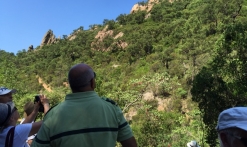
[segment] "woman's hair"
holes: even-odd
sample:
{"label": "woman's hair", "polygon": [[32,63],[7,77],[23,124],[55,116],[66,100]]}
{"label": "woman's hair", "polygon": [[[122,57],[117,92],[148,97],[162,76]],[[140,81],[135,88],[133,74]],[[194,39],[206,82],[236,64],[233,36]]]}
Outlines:
{"label": "woman's hair", "polygon": [[28,117],[33,111],[34,109],[34,102],[30,102],[32,101],[28,102],[24,105],[24,111]]}

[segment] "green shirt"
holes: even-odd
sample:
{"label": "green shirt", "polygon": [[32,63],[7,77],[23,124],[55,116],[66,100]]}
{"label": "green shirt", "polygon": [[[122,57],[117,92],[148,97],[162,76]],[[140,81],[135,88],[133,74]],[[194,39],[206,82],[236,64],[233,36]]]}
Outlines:
{"label": "green shirt", "polygon": [[114,102],[108,99],[104,99],[99,97],[96,92],[92,91],[88,92],[83,92],[68,94],[66,97],[64,102],[62,102],[50,110],[46,115],[43,121],[43,123],[36,137],[31,146],[34,147],[51,147],[49,146],[58,147],[72,147],[76,146],[87,147],[115,147],[117,141],[123,141],[132,137],[133,135],[130,127],[125,119],[121,110]]}

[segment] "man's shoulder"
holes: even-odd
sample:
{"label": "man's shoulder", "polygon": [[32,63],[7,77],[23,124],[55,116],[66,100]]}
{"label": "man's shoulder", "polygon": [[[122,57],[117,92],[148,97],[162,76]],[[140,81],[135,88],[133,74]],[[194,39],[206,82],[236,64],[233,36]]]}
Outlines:
{"label": "man's shoulder", "polygon": [[105,97],[101,97],[101,99],[107,102],[112,104],[113,105],[117,106],[117,103],[113,100],[109,98]]}

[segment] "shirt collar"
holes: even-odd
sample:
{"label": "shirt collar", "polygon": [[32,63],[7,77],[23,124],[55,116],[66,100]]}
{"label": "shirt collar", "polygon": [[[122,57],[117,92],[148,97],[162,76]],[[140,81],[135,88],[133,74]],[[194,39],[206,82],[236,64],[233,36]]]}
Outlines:
{"label": "shirt collar", "polygon": [[94,91],[88,91],[86,92],[79,92],[75,93],[67,94],[65,100],[76,99],[88,98],[95,97],[99,97],[97,93]]}

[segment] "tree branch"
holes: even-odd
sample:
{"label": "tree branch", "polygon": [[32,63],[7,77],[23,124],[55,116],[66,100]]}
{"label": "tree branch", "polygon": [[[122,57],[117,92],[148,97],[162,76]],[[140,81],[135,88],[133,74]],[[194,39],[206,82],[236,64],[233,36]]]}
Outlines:
{"label": "tree branch", "polygon": [[122,111],[124,112],[131,106],[135,103],[141,98],[143,97],[143,94],[140,94],[133,102],[126,104]]}

